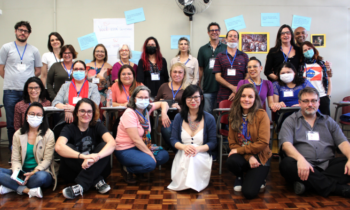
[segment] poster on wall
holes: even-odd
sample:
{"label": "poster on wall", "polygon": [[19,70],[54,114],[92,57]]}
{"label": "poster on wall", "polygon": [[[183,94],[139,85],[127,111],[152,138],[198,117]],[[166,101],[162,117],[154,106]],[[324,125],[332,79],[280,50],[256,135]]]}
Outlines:
{"label": "poster on wall", "polygon": [[120,60],[117,57],[118,51],[120,47],[124,44],[129,44],[130,50],[134,50],[134,24],[127,25],[125,18],[112,18],[110,19],[94,19],[94,31],[97,37],[99,43],[103,44],[107,48],[108,56],[108,63],[113,65]]}
{"label": "poster on wall", "polygon": [[267,53],[269,49],[269,33],[267,32],[241,32],[240,34],[239,49],[246,53]]}
{"label": "poster on wall", "polygon": [[224,44],[227,44],[226,39],[226,35],[220,35],[219,37],[219,41]]}
{"label": "poster on wall", "polygon": [[311,34],[311,40],[312,44],[316,47],[322,47],[320,48],[326,47],[326,34]]}

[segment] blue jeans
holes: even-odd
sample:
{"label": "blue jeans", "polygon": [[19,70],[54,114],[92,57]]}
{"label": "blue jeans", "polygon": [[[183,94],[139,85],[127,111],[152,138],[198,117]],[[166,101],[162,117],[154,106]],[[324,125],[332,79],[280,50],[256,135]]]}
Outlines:
{"label": "blue jeans", "polygon": [[155,155],[155,158],[157,162],[154,161],[152,157],[145,153],[141,151],[136,147],[134,147],[129,149],[123,150],[115,150],[114,155],[115,153],[115,155],[122,165],[126,166],[128,172],[136,174],[145,173],[146,173],[150,172],[154,170],[156,166],[165,164],[168,160],[169,159],[169,155],[167,151],[163,150],[159,151],[157,155]]}
{"label": "blue jeans", "polygon": [[14,111],[16,103],[17,103],[23,99],[22,94],[23,96],[23,91],[9,90],[4,90],[3,99],[4,106],[6,114],[7,130],[9,145],[9,149],[11,150],[13,136],[15,132],[14,125]]}
{"label": "blue jeans", "polygon": [[[177,149],[172,146],[170,140],[171,135],[172,127],[173,120],[171,120],[171,122],[170,126],[166,128],[163,126],[161,127],[161,131],[162,137],[166,144],[170,146],[174,153],[178,152],[177,151]],[[161,146],[160,144],[159,146]]]}
{"label": "blue jeans", "polygon": [[[25,188],[29,188],[30,189],[40,187],[45,188],[49,187],[52,183],[53,179],[50,173],[43,171],[36,172],[35,174],[30,177],[25,186],[22,186],[18,184],[15,180],[11,179],[12,171],[13,170],[8,169],[0,168],[0,184],[15,191],[19,194],[23,194],[22,193]],[[28,172],[30,171],[26,171],[24,172]]]}
{"label": "blue jeans", "polygon": [[209,113],[213,114],[213,109],[217,108],[216,107],[217,92],[213,93],[204,93],[204,102],[205,100],[204,107],[204,111],[208,112]]}

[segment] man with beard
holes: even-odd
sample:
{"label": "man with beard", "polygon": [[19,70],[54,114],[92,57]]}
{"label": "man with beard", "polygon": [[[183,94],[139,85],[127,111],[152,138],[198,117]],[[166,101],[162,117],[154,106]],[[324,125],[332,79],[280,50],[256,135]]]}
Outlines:
{"label": "man with beard", "polygon": [[12,138],[15,131],[14,126],[14,108],[17,102],[22,100],[23,87],[28,78],[35,76],[40,76],[42,64],[40,54],[37,48],[31,45],[27,44],[27,40],[31,32],[31,27],[28,21],[21,21],[15,24],[15,32],[16,40],[12,42],[3,45],[0,50],[0,76],[4,79],[3,92],[3,101],[6,113],[7,129],[9,143],[9,147],[11,150],[12,142]]}
{"label": "man with beard", "polygon": [[[350,182],[350,144],[336,122],[329,115],[324,115],[317,111],[319,106],[319,95],[318,90],[308,87],[301,90],[298,95],[299,103],[301,110],[291,115],[285,120],[279,133],[280,147],[284,154],[279,166],[281,174],[289,183],[294,183],[294,190],[297,195],[302,194],[308,189],[313,190],[317,193],[325,197],[332,194],[350,198],[350,186],[346,184]],[[335,157],[335,152],[338,147],[345,156],[340,157]]]}

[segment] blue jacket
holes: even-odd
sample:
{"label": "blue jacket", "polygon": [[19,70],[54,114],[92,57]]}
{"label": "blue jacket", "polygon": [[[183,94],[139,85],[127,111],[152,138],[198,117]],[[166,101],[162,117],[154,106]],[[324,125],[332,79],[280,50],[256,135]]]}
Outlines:
{"label": "blue jacket", "polygon": [[[203,145],[207,144],[209,148],[208,152],[211,156],[211,151],[212,151],[216,148],[217,144],[216,129],[216,125],[215,118],[210,114],[204,111],[204,129],[203,133],[204,133]],[[172,131],[170,141],[172,146],[175,148],[175,144],[178,142],[182,143],[181,136],[182,126],[183,120],[180,113],[178,113],[175,117],[175,118],[172,124]]]}

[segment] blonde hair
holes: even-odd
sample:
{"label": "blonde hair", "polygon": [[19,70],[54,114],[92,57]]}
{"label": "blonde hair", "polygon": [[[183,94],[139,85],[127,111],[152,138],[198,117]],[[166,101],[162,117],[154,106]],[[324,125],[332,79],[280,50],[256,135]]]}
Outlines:
{"label": "blonde hair", "polygon": [[186,87],[190,84],[187,83],[187,75],[186,66],[182,63],[178,62],[176,63],[171,66],[170,73],[170,81],[172,81],[171,74],[175,67],[181,67],[184,71],[184,77],[183,77],[181,89],[183,90],[187,88]]}

